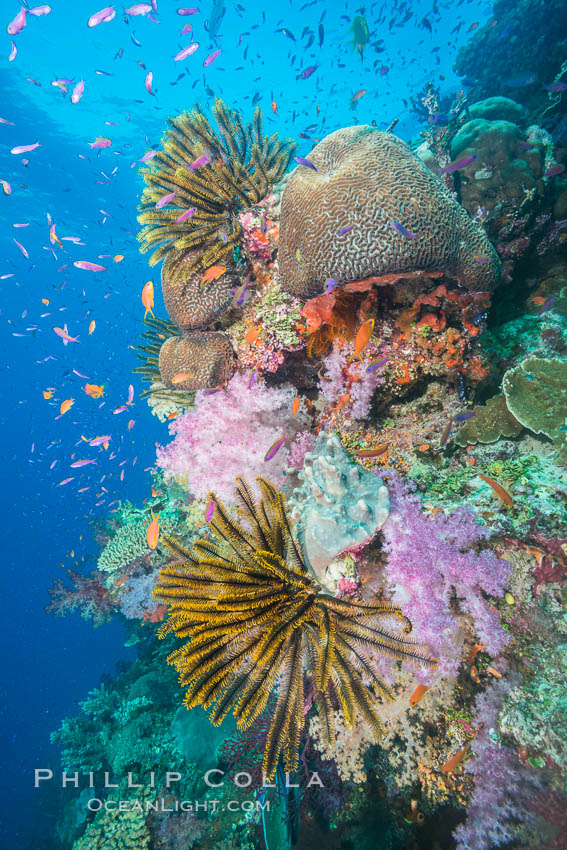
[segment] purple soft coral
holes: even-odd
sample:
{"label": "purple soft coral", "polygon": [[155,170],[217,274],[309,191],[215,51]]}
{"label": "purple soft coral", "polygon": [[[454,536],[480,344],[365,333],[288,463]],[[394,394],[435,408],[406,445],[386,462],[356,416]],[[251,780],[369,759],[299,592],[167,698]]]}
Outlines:
{"label": "purple soft coral", "polygon": [[483,594],[500,597],[506,589],[510,568],[509,564],[497,558],[492,552],[479,549],[478,544],[489,535],[487,530],[476,523],[473,512],[463,508],[448,516],[441,514],[429,517],[423,512],[420,500],[410,485],[393,472],[380,474],[387,479],[391,502],[390,514],[382,529],[387,553],[386,575],[393,592],[393,599],[411,619],[416,636],[438,655],[442,671],[454,675],[459,665],[459,653],[455,649],[456,624],[451,604],[454,592],[462,609],[471,615],[478,636],[489,653],[497,656],[509,639],[500,625],[498,616]]}
{"label": "purple soft coral", "polygon": [[458,826],[454,833],[459,850],[490,850],[514,840],[519,827],[528,825],[535,819],[528,806],[535,790],[542,785],[538,775],[522,766],[514,751],[494,741],[501,705],[510,687],[510,682],[502,680],[476,698],[475,707],[477,734],[471,745],[472,758],[465,763],[465,771],[474,774],[475,787],[467,812],[466,823]]}

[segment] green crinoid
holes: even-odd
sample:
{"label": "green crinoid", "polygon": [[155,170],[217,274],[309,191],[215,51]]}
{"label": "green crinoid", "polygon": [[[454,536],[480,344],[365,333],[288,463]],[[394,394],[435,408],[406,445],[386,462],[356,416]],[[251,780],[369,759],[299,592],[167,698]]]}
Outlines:
{"label": "green crinoid", "polygon": [[[141,198],[139,221],[142,227],[139,237],[142,252],[151,251],[150,265],[154,265],[167,257],[168,274],[174,277],[177,264],[189,255],[192,259],[182,267],[184,276],[216,264],[231,265],[234,249],[244,234],[236,214],[260,201],[283,175],[288,167],[296,147],[292,139],[281,141],[276,134],[264,137],[261,109],[257,107],[251,122],[245,126],[237,112],[230,109],[217,97],[212,110],[218,126],[217,132],[197,104],[192,111],[168,120],[169,129],[162,140],[163,148],[142,171],[146,185]],[[156,209],[157,202],[171,192],[177,193],[172,201],[160,209]],[[183,212],[194,208],[194,214],[184,222],[175,223]],[[191,164],[208,155],[209,163],[192,169]]]}
{"label": "green crinoid", "polygon": [[393,697],[376,669],[376,655],[385,654],[402,661],[434,663],[426,651],[408,636],[412,626],[397,607],[386,604],[369,604],[334,598],[326,593],[309,573],[293,531],[283,496],[268,480],[257,479],[263,497],[258,503],[246,482],[239,478],[236,483],[239,506],[235,517],[211,494],[215,512],[208,528],[213,536],[199,539],[189,550],[165,535],[162,539],[177,560],[162,569],[154,596],[170,606],[169,617],[159,633],[161,637],[172,632],[187,642],[167,658],[178,670],[181,685],[187,688],[185,706],[210,708],[210,720],[218,725],[231,710],[240,729],[247,729],[266,708],[271,693],[277,693],[264,753],[263,771],[272,777],[282,755],[287,769],[295,770],[305,718],[305,679],[312,685],[325,741],[332,747],[334,736],[333,718],[335,705],[341,709],[349,726],[359,717],[380,735],[379,701]]}

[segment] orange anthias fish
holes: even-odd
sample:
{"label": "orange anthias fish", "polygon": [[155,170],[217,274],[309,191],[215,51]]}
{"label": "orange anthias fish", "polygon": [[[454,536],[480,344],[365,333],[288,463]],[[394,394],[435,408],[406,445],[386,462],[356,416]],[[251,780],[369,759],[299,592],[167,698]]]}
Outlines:
{"label": "orange anthias fish", "polygon": [[43,391],[42,390],[43,398],[47,400],[52,398],[53,394],[54,391],[50,390],[46,390],[48,391]]}
{"label": "orange anthias fish", "polygon": [[155,319],[152,309],[154,305],[154,289],[152,281],[148,281],[143,287],[141,299],[144,307],[146,308],[144,318],[145,319],[149,311]]}
{"label": "orange anthias fish", "polygon": [[203,276],[202,283],[209,282],[217,279],[221,277],[226,271],[226,267],[218,265],[214,265],[207,269],[207,270]]}
{"label": "orange anthias fish", "polygon": [[84,388],[85,393],[94,399],[100,398],[104,393],[104,386],[87,383]]}
{"label": "orange anthias fish", "polygon": [[452,772],[463,760],[467,754],[469,749],[469,744],[467,743],[464,747],[459,750],[442,766],[441,771],[444,775]]}
{"label": "orange anthias fish", "polygon": [[506,505],[511,506],[513,505],[513,499],[511,495],[499,484],[491,478],[483,475],[479,473],[479,477],[491,486],[494,491],[498,496]]}
{"label": "orange anthias fish", "polygon": [[249,329],[245,337],[245,345],[249,345],[254,342],[257,338],[259,334],[261,329],[259,325],[258,325]]}
{"label": "orange anthias fish", "polygon": [[146,534],[146,538],[148,546],[152,550],[156,548],[158,543],[160,530],[158,521],[161,511],[156,518],[151,510],[152,521],[148,527]]}
{"label": "orange anthias fish", "polygon": [[277,103],[276,101],[272,101],[271,103],[271,107],[272,111],[276,116],[277,114]]}
{"label": "orange anthias fish", "polygon": [[65,400],[61,403],[60,408],[60,415],[64,415],[74,404],[74,400],[75,399],[72,398]]}
{"label": "orange anthias fish", "polygon": [[118,263],[122,261],[124,259],[124,255],[120,254],[116,254],[113,259],[114,264],[115,263]]}
{"label": "orange anthias fish", "polygon": [[94,331],[96,327],[96,323],[94,319],[91,321],[89,325],[88,334],[91,335]]}
{"label": "orange anthias fish", "polygon": [[182,372],[177,374],[171,379],[171,383],[174,385],[185,382],[185,381],[195,377],[191,374],[186,372]]}
{"label": "orange anthias fish", "polygon": [[357,333],[355,340],[355,353],[360,359],[370,340],[374,329],[375,319],[369,319],[362,325]]}
{"label": "orange anthias fish", "polygon": [[419,703],[429,689],[429,687],[422,684],[419,684],[414,691],[410,698],[409,703],[410,707],[412,707]]}
{"label": "orange anthias fish", "polygon": [[296,396],[293,401],[292,404],[292,414],[295,416],[298,412],[300,407],[301,401],[299,397],[300,396]]}
{"label": "orange anthias fish", "polygon": [[363,458],[370,458],[378,456],[384,453],[388,450],[388,444],[384,443],[372,449],[364,449],[358,450],[354,452],[355,456]]}

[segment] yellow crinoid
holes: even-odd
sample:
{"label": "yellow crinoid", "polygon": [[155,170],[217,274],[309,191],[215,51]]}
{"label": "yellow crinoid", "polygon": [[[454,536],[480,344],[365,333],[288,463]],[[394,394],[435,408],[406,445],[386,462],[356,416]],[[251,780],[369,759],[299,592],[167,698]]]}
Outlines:
{"label": "yellow crinoid", "polygon": [[412,626],[396,606],[349,601],[329,596],[309,573],[294,534],[283,496],[268,480],[257,479],[262,497],[258,503],[246,481],[238,478],[236,490],[240,504],[235,517],[211,494],[215,511],[209,525],[212,537],[199,539],[189,550],[164,534],[163,540],[176,559],[161,571],[154,596],[169,607],[169,616],[159,635],[173,634],[187,641],[167,659],[178,669],[181,685],[187,689],[185,703],[188,708],[200,705],[210,709],[210,720],[217,725],[232,710],[241,729],[247,729],[266,708],[271,693],[277,693],[264,753],[263,771],[272,777],[282,754],[287,770],[295,770],[305,718],[305,680],[312,685],[324,739],[331,747],[334,739],[333,711],[338,705],[350,727],[360,717],[379,735],[381,731],[380,700],[392,698],[389,689],[379,676],[374,658],[381,654],[418,663],[433,663],[426,651],[408,636]]}

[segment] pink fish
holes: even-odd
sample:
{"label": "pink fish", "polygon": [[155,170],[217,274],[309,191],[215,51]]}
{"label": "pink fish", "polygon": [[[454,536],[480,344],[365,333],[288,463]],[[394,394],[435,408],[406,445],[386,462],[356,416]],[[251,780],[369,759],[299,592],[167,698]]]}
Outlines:
{"label": "pink fish", "polygon": [[160,198],[157,202],[155,206],[156,209],[161,209],[169,203],[174,199],[177,193],[174,191]]}
{"label": "pink fish", "polygon": [[146,76],[145,78],[145,82],[144,84],[146,89],[150,95],[154,96],[154,92],[152,91],[153,73],[152,71],[149,71]]}
{"label": "pink fish", "polygon": [[133,420],[129,420],[128,425],[128,430],[130,431],[133,427],[135,423],[135,420],[131,419]]}
{"label": "pink fish", "polygon": [[192,208],[185,210],[175,221],[175,223],[180,223],[185,221],[193,215],[195,214],[196,210],[196,208]]}
{"label": "pink fish", "polygon": [[88,27],[94,27],[98,25],[103,22],[108,22],[114,19],[116,13],[114,7],[110,6],[105,8],[94,14],[89,18],[88,23]]}
{"label": "pink fish", "polygon": [[27,11],[23,6],[14,19],[8,24],[7,29],[8,34],[13,35],[17,34],[25,27],[26,23],[26,17]]}
{"label": "pink fish", "polygon": [[198,8],[191,7],[193,8],[178,8],[177,10],[177,14],[181,16],[187,16],[195,14],[199,12]]}
{"label": "pink fish", "polygon": [[11,184],[8,181],[4,180],[0,180],[0,184],[1,184],[5,195],[10,195],[12,192]]}
{"label": "pink fish", "polygon": [[25,248],[19,241],[14,238],[15,243],[20,249],[25,258],[27,259],[29,258],[29,254],[27,250]]}
{"label": "pink fish", "polygon": [[93,143],[89,143],[91,149],[101,149],[106,148],[112,145],[112,141],[105,137],[97,137]]}
{"label": "pink fish", "polygon": [[158,152],[154,150],[150,150],[140,158],[139,162],[147,162],[154,158],[157,154]]}
{"label": "pink fish", "polygon": [[200,167],[202,167],[208,164],[213,160],[209,153],[205,153],[191,164],[190,168],[192,171]]}
{"label": "pink fish", "polygon": [[264,460],[266,462],[272,459],[277,453],[280,449],[285,443],[287,439],[285,434],[273,443],[266,453]]}
{"label": "pink fish", "polygon": [[69,483],[74,480],[74,477],[69,477],[59,482],[59,486],[63,486]]}
{"label": "pink fish", "polygon": [[71,337],[67,330],[66,324],[63,329],[58,327],[53,327],[53,331],[64,341],[64,345],[70,342],[79,342],[78,337]]}
{"label": "pink fish", "polygon": [[129,385],[128,396],[127,405],[132,405],[134,397],[134,389],[133,385]]}
{"label": "pink fish", "polygon": [[107,267],[87,261],[74,261],[73,264],[76,268],[93,271],[105,271]]}
{"label": "pink fish", "polygon": [[199,42],[193,42],[182,50],[175,56],[173,61],[177,62],[182,60],[186,58],[196,52],[199,47]]}
{"label": "pink fish", "polygon": [[216,506],[215,502],[212,498],[208,504],[206,509],[205,520],[208,524],[212,518],[214,514]]}
{"label": "pink fish", "polygon": [[10,153],[16,155],[29,152],[34,150],[40,146],[39,142],[29,145],[17,146],[11,149]]}
{"label": "pink fish", "polygon": [[9,121],[1,117],[0,118],[0,123],[11,126],[15,126],[13,122],[9,122]]}
{"label": "pink fish", "polygon": [[465,168],[469,165],[473,163],[478,158],[475,153],[445,167],[440,169],[440,173],[444,174],[451,173],[458,170]]}
{"label": "pink fish", "polygon": [[8,59],[8,61],[12,61],[16,58],[17,54],[17,48],[14,42],[12,40],[12,46]]}
{"label": "pink fish", "polygon": [[119,414],[127,410],[129,406],[125,404],[120,406],[113,410],[113,414]]}
{"label": "pink fish", "polygon": [[193,28],[191,24],[186,24],[181,31],[181,35],[187,34],[187,33],[191,32]]}
{"label": "pink fish", "polygon": [[84,91],[85,85],[83,80],[81,79],[74,88],[71,96],[71,100],[73,104],[78,103],[82,96]]}
{"label": "pink fish", "polygon": [[221,52],[220,48],[214,51],[206,57],[203,63],[203,67],[207,67],[218,57]]}
{"label": "pink fish", "polygon": [[71,464],[70,465],[71,468],[80,468],[87,465],[92,464],[96,464],[96,461],[92,459],[82,459],[77,461],[76,461]]}
{"label": "pink fish", "polygon": [[152,11],[152,7],[150,4],[142,3],[138,3],[124,10],[125,14],[132,16],[146,15]]}
{"label": "pink fish", "polygon": [[93,447],[99,446],[111,440],[111,436],[107,435],[103,436],[96,437],[89,441],[89,445]]}
{"label": "pink fish", "polygon": [[36,16],[45,16],[51,13],[52,10],[50,6],[45,4],[29,9],[29,14]]}

